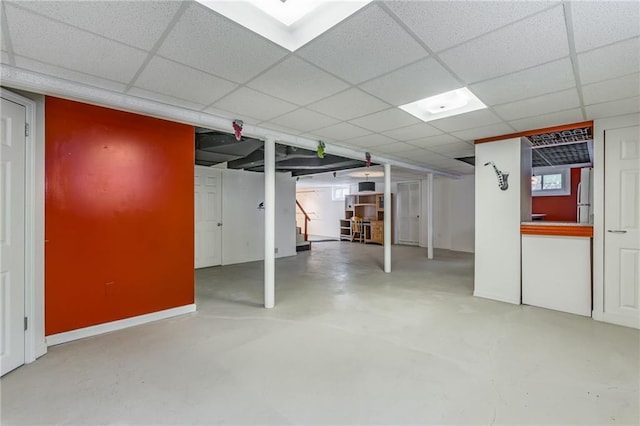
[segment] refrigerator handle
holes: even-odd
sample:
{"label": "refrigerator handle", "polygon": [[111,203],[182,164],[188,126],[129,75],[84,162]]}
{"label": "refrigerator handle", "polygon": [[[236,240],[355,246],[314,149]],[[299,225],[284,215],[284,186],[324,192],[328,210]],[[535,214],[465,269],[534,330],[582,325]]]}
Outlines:
{"label": "refrigerator handle", "polygon": [[579,182],[577,188],[577,203],[579,206],[582,202],[581,197],[581,190],[582,182]]}

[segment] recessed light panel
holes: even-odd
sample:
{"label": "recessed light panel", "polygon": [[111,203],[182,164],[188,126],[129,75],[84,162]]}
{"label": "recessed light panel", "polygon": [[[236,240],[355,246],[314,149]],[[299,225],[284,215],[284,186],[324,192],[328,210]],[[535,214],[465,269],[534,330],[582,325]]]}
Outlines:
{"label": "recessed light panel", "polygon": [[465,87],[430,97],[400,106],[400,108],[425,122],[453,116],[481,109],[487,108],[472,92]]}
{"label": "recessed light panel", "polygon": [[353,0],[349,1],[327,0],[253,0],[239,1],[195,0],[199,3],[289,50],[294,51],[334,26],[363,7],[372,0]]}

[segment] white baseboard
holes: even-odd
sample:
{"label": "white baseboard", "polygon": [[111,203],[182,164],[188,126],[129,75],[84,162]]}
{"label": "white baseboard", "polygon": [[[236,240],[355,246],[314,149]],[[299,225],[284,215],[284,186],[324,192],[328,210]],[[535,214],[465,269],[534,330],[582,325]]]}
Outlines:
{"label": "white baseboard", "polygon": [[52,346],[84,338],[106,333],[131,327],[192,312],[196,312],[196,304],[191,304],[142,315],[92,326],[69,331],[52,335],[46,337],[47,346]]}
{"label": "white baseboard", "polygon": [[605,312],[599,312],[593,311],[593,319],[602,322],[638,329],[640,329],[640,318],[632,316],[617,315]]}
{"label": "white baseboard", "polygon": [[519,300],[515,300],[505,297],[501,295],[497,295],[474,291],[473,296],[478,297],[502,302],[519,305],[521,304]]}

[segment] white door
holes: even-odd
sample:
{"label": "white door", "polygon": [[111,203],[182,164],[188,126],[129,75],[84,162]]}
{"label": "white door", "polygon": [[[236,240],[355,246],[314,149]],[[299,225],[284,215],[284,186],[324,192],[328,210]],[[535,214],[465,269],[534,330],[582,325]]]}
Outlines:
{"label": "white door", "polygon": [[398,244],[413,245],[418,245],[419,241],[419,226],[420,204],[420,182],[398,183],[397,208],[397,218],[398,236],[397,240]]}
{"label": "white door", "polygon": [[1,153],[0,158],[0,241],[1,245],[0,266],[0,362],[2,375],[24,364],[25,356],[25,325],[24,321],[25,295],[25,147],[26,140],[25,133],[26,110],[23,106],[2,98],[1,103],[2,108],[0,132]]}
{"label": "white door", "polygon": [[201,268],[219,265],[221,264],[221,229],[222,225],[221,216],[221,205],[222,201],[221,186],[221,170],[207,167],[195,166],[195,268]]}
{"label": "white door", "polygon": [[604,309],[606,313],[617,317],[621,323],[640,328],[640,127],[631,127],[605,132],[605,193],[604,290]]}

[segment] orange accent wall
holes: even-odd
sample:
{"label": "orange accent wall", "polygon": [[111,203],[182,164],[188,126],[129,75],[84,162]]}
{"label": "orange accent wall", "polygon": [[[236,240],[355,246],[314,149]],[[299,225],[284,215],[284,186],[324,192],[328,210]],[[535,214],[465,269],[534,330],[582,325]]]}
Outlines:
{"label": "orange accent wall", "polygon": [[566,196],[542,196],[532,197],[532,213],[543,213],[548,215],[543,219],[546,221],[564,221],[577,222],[577,187],[580,180],[580,168],[573,168],[571,171],[571,194]]}
{"label": "orange accent wall", "polygon": [[45,147],[46,192],[45,197],[45,334],[49,335],[194,303],[194,130],[191,126],[51,97],[46,97]]}

